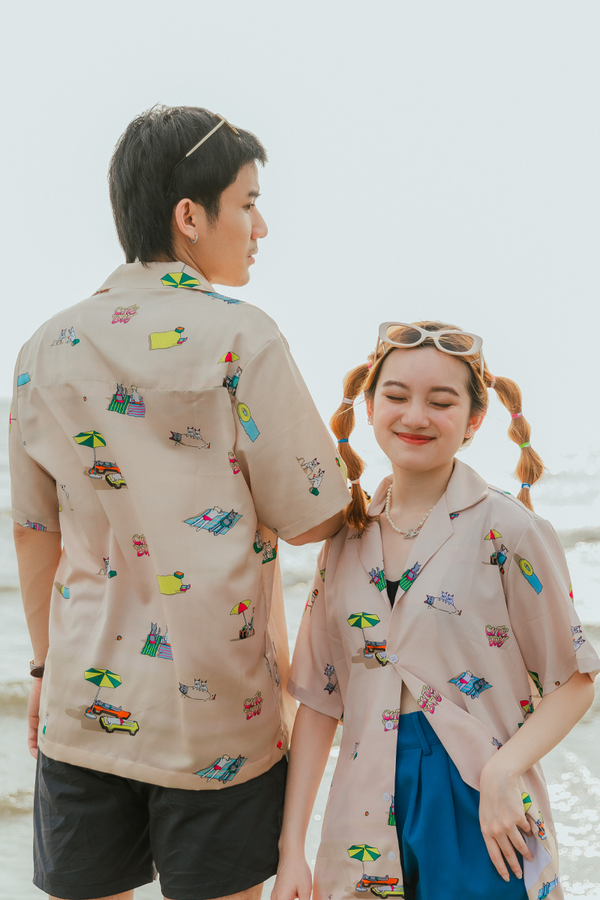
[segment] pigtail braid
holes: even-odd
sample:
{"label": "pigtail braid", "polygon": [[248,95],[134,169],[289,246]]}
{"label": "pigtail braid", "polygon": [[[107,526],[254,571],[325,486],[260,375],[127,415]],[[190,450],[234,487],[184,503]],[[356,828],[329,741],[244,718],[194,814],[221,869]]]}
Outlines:
{"label": "pigtail braid", "polygon": [[511,414],[512,418],[507,434],[510,438],[519,445],[521,450],[515,473],[522,485],[517,497],[526,507],[533,510],[530,494],[530,489],[544,474],[545,469],[541,456],[530,446],[531,427],[522,412],[522,397],[520,389],[514,381],[503,377],[497,377],[491,383],[502,403]]}
{"label": "pigtail braid", "polygon": [[369,376],[370,368],[369,363],[364,363],[351,370],[344,379],[344,398],[330,421],[330,427],[338,441],[338,452],[346,467],[348,480],[355,483],[351,484],[351,500],[345,511],[345,523],[363,532],[368,520],[367,498],[358,481],[364,471],[365,465],[363,459],[350,447],[349,438],[355,426],[355,416],[352,403],[360,394]]}

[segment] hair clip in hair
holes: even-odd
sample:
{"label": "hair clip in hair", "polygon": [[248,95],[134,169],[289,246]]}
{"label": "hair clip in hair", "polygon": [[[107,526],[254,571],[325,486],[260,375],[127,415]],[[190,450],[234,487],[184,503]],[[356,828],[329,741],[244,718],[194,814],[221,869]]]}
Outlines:
{"label": "hair clip in hair", "polygon": [[521,450],[522,450],[527,447],[529,447],[531,446],[530,442],[525,442],[519,445]]}
{"label": "hair clip in hair", "polygon": [[359,484],[360,480],[360,478],[355,480],[354,480],[350,482],[352,485]]}
{"label": "hair clip in hair", "polygon": [[489,389],[493,389],[495,388],[496,380],[496,376],[492,377],[492,380],[489,387],[491,388]]}
{"label": "hair clip in hair", "polygon": [[526,483],[522,483],[521,486],[522,489],[531,489],[531,485]]}
{"label": "hair clip in hair", "polygon": [[513,419],[518,418],[523,416],[523,413],[521,412],[517,412],[519,413],[511,414],[511,416]]}
{"label": "hair clip in hair", "polygon": [[350,405],[353,406],[354,402],[353,398],[343,397],[342,402]]}
{"label": "hair clip in hair", "polygon": [[348,443],[349,441],[348,437],[343,439],[338,439],[338,444],[343,443]]}

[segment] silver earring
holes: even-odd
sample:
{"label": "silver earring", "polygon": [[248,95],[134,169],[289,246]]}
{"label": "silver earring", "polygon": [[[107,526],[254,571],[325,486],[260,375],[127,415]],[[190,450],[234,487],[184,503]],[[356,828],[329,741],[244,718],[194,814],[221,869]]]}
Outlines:
{"label": "silver earring", "polygon": [[190,238],[189,237],[190,243],[194,244],[198,241],[198,237],[197,233],[194,237],[194,239]]}
{"label": "silver earring", "polygon": [[367,423],[370,425],[374,424],[373,423],[372,416],[368,415],[367,418]]}
{"label": "silver earring", "polygon": [[470,429],[466,432],[465,439],[467,439],[471,438],[473,431]]}

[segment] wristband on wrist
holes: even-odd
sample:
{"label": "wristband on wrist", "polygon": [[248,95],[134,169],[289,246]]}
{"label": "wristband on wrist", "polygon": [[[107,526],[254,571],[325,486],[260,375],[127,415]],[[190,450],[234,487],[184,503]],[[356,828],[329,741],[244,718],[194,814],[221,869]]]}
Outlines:
{"label": "wristband on wrist", "polygon": [[44,673],[45,665],[43,664],[36,664],[34,660],[30,660],[30,675],[35,678],[42,678]]}

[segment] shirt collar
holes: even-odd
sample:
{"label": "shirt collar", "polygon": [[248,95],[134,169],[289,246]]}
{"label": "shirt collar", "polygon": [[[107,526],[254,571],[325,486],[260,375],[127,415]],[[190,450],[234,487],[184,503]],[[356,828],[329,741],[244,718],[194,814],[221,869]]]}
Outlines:
{"label": "shirt collar", "polygon": [[152,262],[145,265],[139,262],[124,264],[118,267],[103,284],[98,291],[104,291],[113,288],[121,288],[135,290],[169,288],[182,288],[207,292],[214,292],[214,288],[202,273],[178,261],[169,262]]}
{"label": "shirt collar", "polygon": [[[445,494],[447,507],[449,512],[459,512],[472,506],[484,499],[488,493],[488,486],[478,473],[462,461],[455,459],[453,472],[448,483]],[[376,490],[369,506],[369,515],[373,517],[378,516],[383,510],[386,500],[387,491],[392,482],[393,477],[390,473],[380,484]]]}

